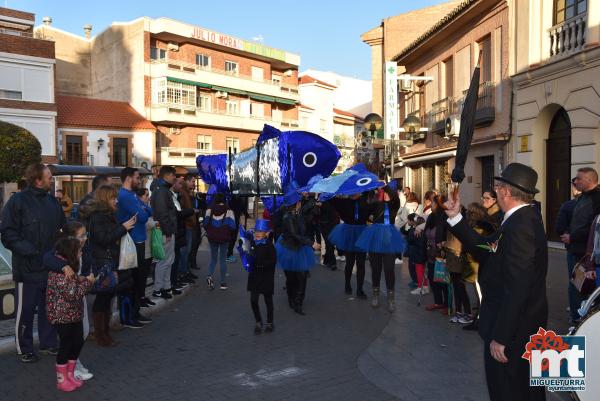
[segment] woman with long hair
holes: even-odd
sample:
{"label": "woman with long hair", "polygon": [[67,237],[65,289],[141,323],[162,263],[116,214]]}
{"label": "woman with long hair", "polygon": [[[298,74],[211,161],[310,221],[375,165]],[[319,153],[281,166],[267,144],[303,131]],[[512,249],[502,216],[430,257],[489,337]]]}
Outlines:
{"label": "woman with long hair", "polygon": [[431,213],[427,219],[425,226],[424,234],[426,238],[427,272],[428,279],[434,296],[434,303],[426,307],[427,311],[440,310],[447,310],[448,304],[448,290],[446,284],[434,282],[434,271],[436,258],[441,256],[441,249],[446,237],[446,216],[443,209],[438,206],[438,197],[441,197],[440,204],[446,201],[445,195],[436,195],[431,202]]}
{"label": "woman with long hair", "polygon": [[[82,211],[84,218],[88,220],[88,226],[90,249],[93,262],[92,270],[96,276],[98,270],[105,266],[109,266],[116,278],[120,251],[120,241],[123,236],[134,227],[136,220],[135,216],[120,225],[116,218],[117,191],[114,186],[104,185],[96,190],[93,200],[87,203]],[[92,307],[93,315],[94,333],[98,346],[111,346],[116,344],[110,333],[110,322],[112,315],[112,302],[115,291],[97,293]]]}
{"label": "woman with long hair", "polygon": [[218,261],[220,268],[220,289],[225,290],[229,289],[226,283],[227,267],[226,260],[229,245],[231,238],[235,236],[236,225],[234,212],[227,205],[225,196],[222,194],[216,194],[209,208],[206,212],[206,217],[203,222],[206,231],[211,253],[211,257],[206,280],[209,289],[213,290],[215,286],[213,277]]}

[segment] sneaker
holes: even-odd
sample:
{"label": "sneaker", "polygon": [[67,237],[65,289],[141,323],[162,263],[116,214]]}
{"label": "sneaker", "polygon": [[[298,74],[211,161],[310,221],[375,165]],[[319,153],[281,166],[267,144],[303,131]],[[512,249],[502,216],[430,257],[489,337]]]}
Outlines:
{"label": "sneaker", "polygon": [[142,307],[149,307],[156,306],[156,303],[150,299],[148,298],[143,298],[142,303],[143,301]]}
{"label": "sneaker", "polygon": [[123,326],[126,327],[134,329],[144,328],[144,324],[143,324],[138,321],[134,320],[133,321],[122,323]]}
{"label": "sneaker", "polygon": [[237,259],[234,255],[230,256],[226,258],[226,262],[230,263],[234,263],[238,260]]}
{"label": "sneaker", "polygon": [[151,318],[144,316],[140,314],[135,318],[139,323],[146,324],[151,323],[153,320]]}
{"label": "sneaker", "polygon": [[472,317],[467,314],[463,314],[458,320],[458,323],[463,324],[471,324],[473,321]]}
{"label": "sneaker", "polygon": [[227,290],[228,288],[228,287],[226,283],[221,283],[220,286],[220,290]]}
{"label": "sneaker", "polygon": [[458,313],[454,314],[449,320],[451,323],[458,323],[460,318],[462,317],[462,314]]}
{"label": "sneaker", "polygon": [[161,291],[154,290],[152,293],[152,297],[155,298],[161,298]]}
{"label": "sneaker", "polygon": [[77,368],[74,371],[74,375],[76,379],[80,380],[85,381],[89,380],[94,377],[94,375],[88,371],[89,372],[85,372]]}
{"label": "sneaker", "polygon": [[189,284],[185,284],[178,282],[177,282],[172,285],[172,289],[181,290],[189,286]]}
{"label": "sneaker", "polygon": [[58,355],[58,348],[52,347],[49,348],[41,349],[40,348],[39,353],[45,355],[54,356]]}
{"label": "sneaker", "polygon": [[346,260],[345,256],[340,256],[338,260],[341,262],[345,262]]}
{"label": "sneaker", "polygon": [[160,298],[167,299],[171,299],[172,297],[172,295],[166,290],[161,290],[160,293]]}
{"label": "sneaker", "polygon": [[181,290],[174,287],[170,289],[171,294],[174,295],[181,295],[182,293],[182,291]]}
{"label": "sneaker", "polygon": [[422,290],[421,288],[416,288],[410,291],[411,296],[412,295],[420,295]]}
{"label": "sneaker", "polygon": [[395,261],[395,265],[401,265],[403,264],[403,260],[402,259],[398,259],[398,257]]}
{"label": "sneaker", "polygon": [[206,280],[208,288],[211,290],[215,289],[214,288],[214,282],[212,276],[207,276]]}
{"label": "sneaker", "polygon": [[23,363],[34,363],[38,361],[39,359],[39,357],[33,353],[26,353],[21,355],[20,356],[20,361]]}

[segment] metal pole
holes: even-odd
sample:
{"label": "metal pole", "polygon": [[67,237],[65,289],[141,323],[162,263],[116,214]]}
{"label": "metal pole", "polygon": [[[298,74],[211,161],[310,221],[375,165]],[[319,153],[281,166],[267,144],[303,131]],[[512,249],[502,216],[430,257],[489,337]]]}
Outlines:
{"label": "metal pole", "polygon": [[391,141],[391,177],[390,181],[394,179],[394,148],[395,144],[394,141],[394,137],[392,134]]}

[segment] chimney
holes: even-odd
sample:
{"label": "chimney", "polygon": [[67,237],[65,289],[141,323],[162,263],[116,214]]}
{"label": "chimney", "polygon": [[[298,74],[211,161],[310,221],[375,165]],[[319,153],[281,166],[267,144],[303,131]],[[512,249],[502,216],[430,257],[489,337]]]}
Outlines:
{"label": "chimney", "polygon": [[42,21],[44,25],[49,26],[51,26],[52,22],[52,18],[47,16],[45,17],[43,17]]}
{"label": "chimney", "polygon": [[83,28],[85,33],[85,37],[89,39],[90,38],[91,38],[92,25],[88,24],[85,24]]}

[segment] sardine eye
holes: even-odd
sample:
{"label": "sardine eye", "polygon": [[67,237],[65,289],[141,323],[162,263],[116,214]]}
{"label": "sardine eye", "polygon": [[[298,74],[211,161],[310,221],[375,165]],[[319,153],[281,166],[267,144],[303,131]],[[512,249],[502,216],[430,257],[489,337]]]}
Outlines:
{"label": "sardine eye", "polygon": [[356,185],[359,186],[363,186],[367,185],[372,182],[372,179],[368,177],[364,177],[356,181]]}
{"label": "sardine eye", "polygon": [[316,154],[312,152],[309,152],[305,154],[303,158],[303,162],[304,166],[309,168],[315,166],[317,162],[317,158]]}

